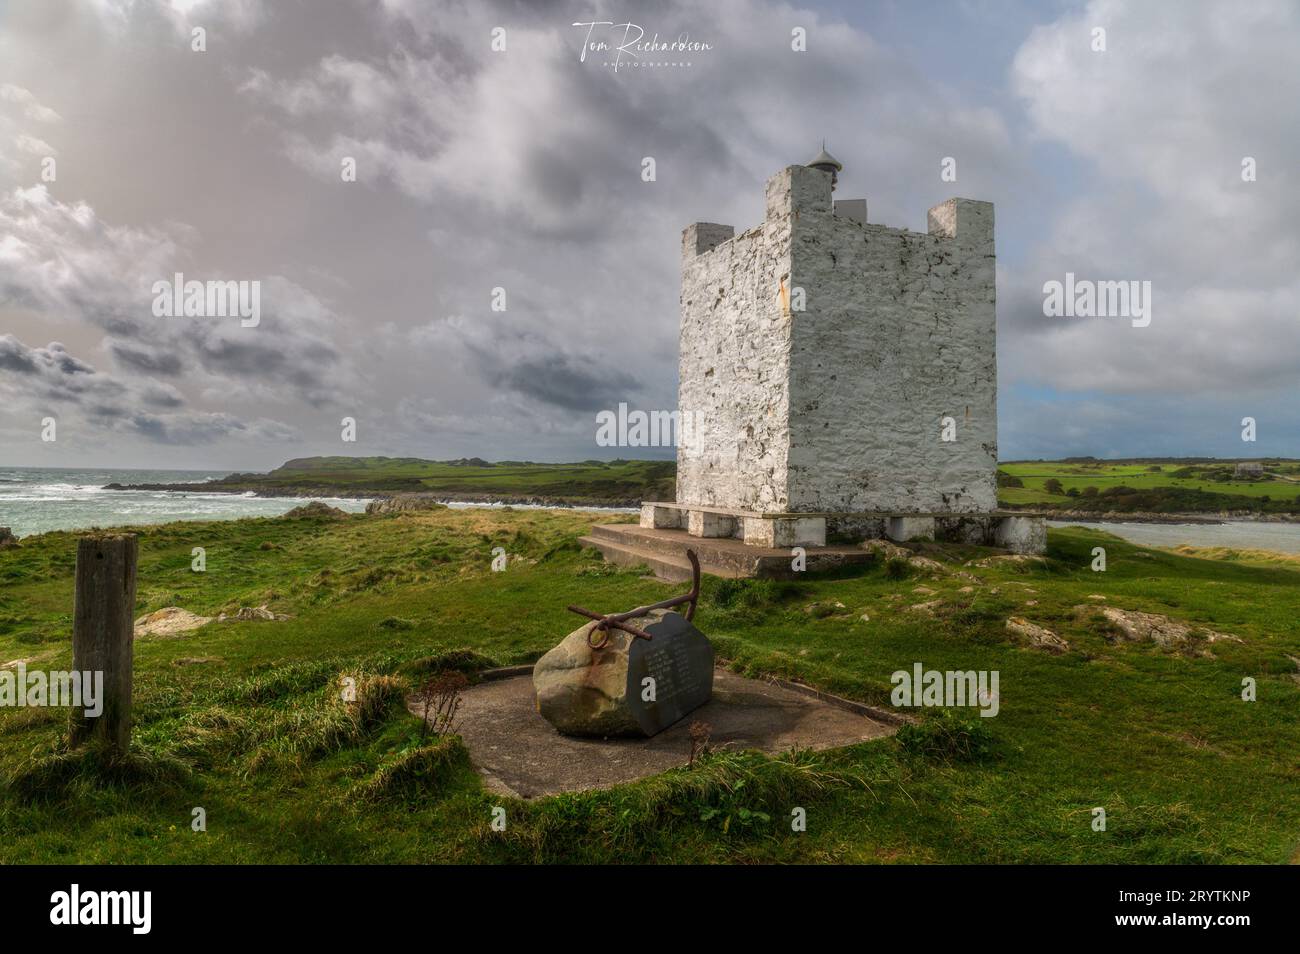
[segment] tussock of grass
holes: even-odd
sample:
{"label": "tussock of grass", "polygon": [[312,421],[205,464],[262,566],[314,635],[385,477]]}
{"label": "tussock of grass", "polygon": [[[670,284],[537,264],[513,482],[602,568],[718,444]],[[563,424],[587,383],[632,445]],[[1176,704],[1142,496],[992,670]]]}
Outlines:
{"label": "tussock of grass", "polygon": [[706,577],[703,583],[702,603],[710,608],[712,618],[734,624],[758,623],[804,593],[806,588],[797,582],[762,579],[715,579]]}
{"label": "tussock of grass", "polygon": [[1235,860],[1233,850],[1217,840],[1201,815],[1184,802],[1131,804],[1122,795],[1106,800],[1106,827],[1104,832],[1094,832],[1091,827],[1093,816],[1091,807],[1077,811],[1076,816],[1082,818],[1086,813],[1088,826],[1079,825],[1082,837],[1096,839],[1103,838],[1112,844],[1119,859],[1127,864],[1223,864]]}
{"label": "tussock of grass", "polygon": [[954,710],[942,709],[935,714],[914,723],[903,724],[895,737],[905,752],[934,761],[971,763],[983,761],[994,755],[994,740],[985,720],[977,715],[960,714]]}
{"label": "tussock of grass", "polygon": [[[333,673],[325,679],[340,688],[327,688],[324,692],[302,693],[285,701],[296,678],[309,679],[302,671],[311,667],[289,666],[270,672],[255,688],[274,687],[261,693],[264,703],[276,699],[277,705],[260,705],[250,711],[219,706],[209,707],[190,716],[176,732],[179,754],[211,764],[220,757],[248,753],[247,772],[254,773],[273,764],[284,762],[300,765],[358,743],[370,736],[396,711],[403,708],[407,683],[397,676]],[[347,679],[354,680],[355,699],[349,702],[343,698]],[[309,681],[319,682],[313,673]]]}
{"label": "tussock of grass", "polygon": [[900,557],[891,557],[885,561],[884,568],[886,578],[892,580],[901,580],[906,579],[912,575],[912,567],[907,559]]}
{"label": "tussock of grass", "polygon": [[386,720],[391,711],[403,705],[406,686],[402,679],[389,675],[367,676],[358,677],[354,717],[363,730],[373,729]]}
{"label": "tussock of grass", "polygon": [[20,733],[31,729],[66,723],[68,716],[67,710],[51,707],[27,707],[16,710],[0,723],[0,734]]}
{"label": "tussock of grass", "polygon": [[710,585],[714,581],[705,579],[705,597],[711,605],[721,608],[763,609],[779,604],[800,594],[803,589],[796,583],[766,579],[737,579],[723,578]]}
{"label": "tussock of grass", "polygon": [[401,751],[384,760],[372,776],[352,789],[350,794],[357,798],[367,800],[399,799],[412,801],[439,795],[443,792],[456,769],[469,764],[469,755],[458,736],[437,737],[428,744]]}
{"label": "tussock of grass", "polygon": [[491,658],[469,649],[456,649],[423,656],[400,663],[396,670],[404,675],[416,677],[451,670],[471,675],[498,666],[497,662]]}
{"label": "tussock of grass", "polygon": [[817,753],[797,750],[777,759],[754,752],[716,752],[705,755],[691,768],[681,768],[650,778],[635,786],[562,795],[527,806],[523,820],[498,833],[485,823],[474,832],[480,840],[497,842],[516,860],[598,859],[609,860],[654,859],[657,847],[685,828],[733,837],[770,832],[774,826],[785,825],[793,808],[806,806],[836,790],[858,789],[870,791],[870,781],[854,767],[837,768]]}
{"label": "tussock of grass", "polygon": [[337,674],[340,664],[337,659],[321,659],[287,664],[254,675],[238,682],[219,694],[222,701],[260,705],[320,688],[333,676]]}
{"label": "tussock of grass", "polygon": [[173,756],[136,747],[122,756],[99,744],[94,743],[70,750],[62,747],[35,753],[16,767],[4,780],[5,789],[23,802],[49,802],[84,797],[99,791],[112,790],[138,798],[155,797],[178,789],[190,778],[190,766]]}

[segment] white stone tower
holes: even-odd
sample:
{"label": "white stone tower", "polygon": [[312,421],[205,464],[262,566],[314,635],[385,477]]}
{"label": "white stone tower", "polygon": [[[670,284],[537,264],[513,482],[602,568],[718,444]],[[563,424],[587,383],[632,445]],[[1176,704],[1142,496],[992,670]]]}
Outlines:
{"label": "white stone tower", "polygon": [[691,425],[678,453],[677,500],[644,505],[642,527],[686,529],[698,537],[736,537],[758,546],[825,545],[828,530],[838,536],[936,537],[1042,550],[1042,519],[996,514],[997,421],[994,214],[990,203],[954,197],[930,210],[926,234],[867,222],[867,200],[832,200],[840,163],[823,150],[809,165],[786,167],[767,182],[765,220],[737,236],[732,226],[696,222],[683,233],[679,391],[679,412]]}

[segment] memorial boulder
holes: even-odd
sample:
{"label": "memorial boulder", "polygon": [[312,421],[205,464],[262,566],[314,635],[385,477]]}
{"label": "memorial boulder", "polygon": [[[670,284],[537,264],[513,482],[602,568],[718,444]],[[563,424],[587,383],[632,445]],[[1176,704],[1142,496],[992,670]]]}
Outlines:
{"label": "memorial boulder", "polygon": [[653,737],[711,699],[713,679],[713,650],[705,636],[683,615],[662,609],[649,609],[645,615],[626,619],[650,639],[616,628],[601,630],[597,621],[573,631],[535,665],[533,679],[539,712],[562,734],[595,737]]}

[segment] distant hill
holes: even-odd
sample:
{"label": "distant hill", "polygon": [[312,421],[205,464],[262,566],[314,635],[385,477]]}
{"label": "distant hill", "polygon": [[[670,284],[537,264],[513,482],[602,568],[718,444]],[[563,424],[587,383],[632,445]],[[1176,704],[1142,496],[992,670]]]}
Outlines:
{"label": "distant hill", "polygon": [[[1058,461],[1016,461],[999,464],[999,501],[1003,506],[1072,512],[1076,514],[1221,514],[1266,516],[1300,514],[1300,460],[1276,458],[1249,458],[1241,460],[1206,458],[1158,458],[1107,460],[1088,457],[1073,457]],[[1264,472],[1259,475],[1237,475],[1236,464],[1245,462],[1260,463]]]}
{"label": "distant hill", "polygon": [[610,506],[637,506],[642,500],[673,499],[675,488],[675,462],[636,460],[591,461],[555,464],[511,461],[494,463],[475,458],[440,461],[411,458],[330,456],[293,459],[266,474],[239,473],[201,484],[108,485],[110,489],[159,489],[243,493],[251,491],[261,496],[319,496],[366,497],[407,492],[445,494],[448,499],[491,502]]}
{"label": "distant hill", "polygon": [[[675,462],[639,460],[588,461],[555,464],[520,461],[490,462],[477,458],[436,461],[417,458],[327,456],[293,459],[266,474],[237,473],[209,483],[132,485],[131,489],[154,489],[253,492],[262,496],[309,496],[368,497],[408,492],[433,493],[452,500],[563,505],[636,506],[643,500],[675,500]],[[999,464],[999,505],[1072,514],[1224,514],[1283,515],[1300,513],[1300,461],[1275,458],[1252,458],[1264,466],[1262,476],[1237,476],[1234,460],[1207,458],[1156,458],[1115,460],[1075,457],[1059,461],[1016,461]]]}

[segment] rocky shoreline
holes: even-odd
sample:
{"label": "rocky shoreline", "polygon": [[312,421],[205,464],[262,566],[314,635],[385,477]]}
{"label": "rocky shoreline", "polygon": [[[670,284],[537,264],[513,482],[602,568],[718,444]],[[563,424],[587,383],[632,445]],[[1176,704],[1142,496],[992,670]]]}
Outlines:
{"label": "rocky shoreline", "polygon": [[[546,507],[565,509],[600,508],[637,509],[642,502],[636,498],[588,498],[533,494],[504,494],[473,492],[428,492],[396,491],[386,488],[324,488],[317,486],[287,486],[267,487],[251,482],[210,482],[206,483],[180,483],[108,484],[102,489],[206,493],[252,494],[258,497],[336,498],[393,501],[403,498],[439,504],[457,503]],[[1174,513],[1043,509],[1039,507],[1002,507],[1006,510],[1021,509],[1043,514],[1048,520],[1093,523],[1216,524],[1232,521],[1274,523],[1300,523],[1300,513],[1261,513],[1250,511],[1229,511]],[[420,505],[387,504],[367,511],[384,513],[407,509],[420,509]]]}
{"label": "rocky shoreline", "polygon": [[[641,499],[567,497],[538,494],[518,495],[471,492],[444,493],[395,491],[382,489],[324,488],[317,486],[294,486],[270,488],[253,484],[210,482],[206,483],[154,483],[130,484],[110,483],[101,489],[119,491],[154,491],[200,493],[252,494],[264,498],[328,498],[382,501],[400,498],[418,498],[441,504],[456,503],[479,503],[497,505],[517,505],[572,509],[591,508],[639,508]],[[376,512],[403,509],[420,509],[416,508],[391,507]]]}

